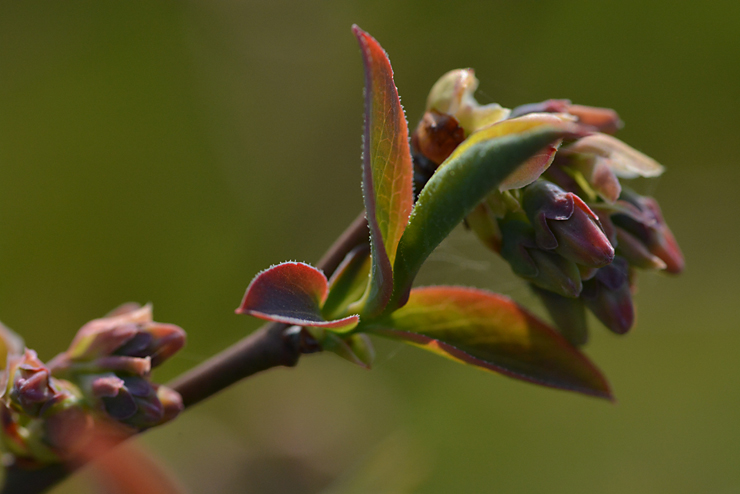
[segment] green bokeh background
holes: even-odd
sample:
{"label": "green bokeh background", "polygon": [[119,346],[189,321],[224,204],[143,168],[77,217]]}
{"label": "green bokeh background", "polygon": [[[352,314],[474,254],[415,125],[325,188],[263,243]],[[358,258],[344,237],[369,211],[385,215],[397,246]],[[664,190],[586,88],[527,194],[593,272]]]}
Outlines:
{"label": "green bokeh background", "polygon": [[[359,185],[363,79],[359,51],[349,29],[353,21],[374,35],[389,52],[409,120],[415,125],[431,84],[448,69],[474,66],[481,81],[479,100],[511,106],[553,98],[616,108],[627,124],[619,137],[668,166],[663,178],[641,187],[658,197],[687,258],[687,271],[677,279],[648,273],[640,279],[637,328],[620,338],[595,325],[587,352],[609,376],[619,402],[615,404],[529,385],[461,366],[415,349],[378,341],[378,366],[370,373],[329,355],[306,357],[295,370],[280,369],[243,382],[140,440],[194,493],[612,493],[740,493],[740,340],[738,290],[738,137],[740,129],[740,2],[693,2],[491,1],[487,2],[333,1],[261,1],[3,2],[0,6],[0,317],[46,360],[62,349],[83,323],[128,300],[153,301],[157,320],[179,324],[190,334],[187,348],[155,374],[159,381],[169,380],[252,331],[259,323],[233,312],[254,273],[288,258],[313,262],[362,208]],[[523,284],[461,229],[438,249],[419,281],[472,284],[501,291],[539,309]],[[98,492],[93,473],[66,482],[55,493]]]}

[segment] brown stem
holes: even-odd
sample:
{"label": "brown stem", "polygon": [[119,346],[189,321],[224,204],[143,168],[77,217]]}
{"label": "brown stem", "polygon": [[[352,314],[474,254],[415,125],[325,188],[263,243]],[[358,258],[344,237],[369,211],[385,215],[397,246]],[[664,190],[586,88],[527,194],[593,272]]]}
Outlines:
{"label": "brown stem", "polygon": [[253,333],[206,361],[177,378],[168,385],[181,394],[184,406],[189,407],[218,392],[244,378],[276,366],[284,366],[291,367],[296,365],[300,355],[300,350],[294,339],[287,339],[283,334],[287,325],[276,323],[268,323]]}
{"label": "brown stem", "polygon": [[[309,353],[297,336],[289,336],[284,332],[288,325],[277,323],[268,323],[253,333],[172,381],[169,386],[180,393],[186,408],[195,404],[215,394],[242,379],[271,368],[281,366],[291,367],[296,365],[301,353]],[[80,466],[66,467],[59,464],[31,470],[14,464],[6,466],[6,479],[0,494],[38,494],[57,484]],[[331,276],[344,258],[353,248],[368,240],[369,234],[365,215],[363,211],[335,241],[317,264],[317,267],[323,270],[327,277]]]}

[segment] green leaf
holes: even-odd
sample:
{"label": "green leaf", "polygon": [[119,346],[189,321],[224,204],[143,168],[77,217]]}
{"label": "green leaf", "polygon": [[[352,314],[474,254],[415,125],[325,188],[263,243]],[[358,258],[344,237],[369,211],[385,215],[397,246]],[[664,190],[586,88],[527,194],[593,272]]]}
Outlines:
{"label": "green leaf", "polygon": [[612,399],[610,387],[604,377],[591,361],[574,347],[559,333],[504,296],[476,289],[438,286],[412,290],[407,304],[393,313],[360,325],[358,330],[405,341],[451,359],[515,378],[550,387],[568,390],[599,397]]}
{"label": "green leaf", "polygon": [[[568,123],[543,122],[535,121],[523,131],[519,118],[497,124],[482,131],[488,132],[495,127],[499,127],[492,139],[466,141],[443,163],[421,192],[406,229],[401,239],[394,267],[394,291],[392,300],[386,307],[387,313],[403,304],[415,276],[428,256],[454,228],[468,214],[492,191],[496,188],[523,163],[559,139],[581,135],[579,127]],[[514,133],[506,133],[507,128]]]}
{"label": "green leaf", "polygon": [[371,368],[374,358],[374,349],[369,337],[365,334],[353,334],[343,337],[340,335],[327,331],[321,344],[323,350],[332,352],[345,359],[355,364],[367,369]]}
{"label": "green leaf", "polygon": [[328,293],[328,281],[321,271],[307,264],[296,262],[287,262],[272,267],[258,274],[252,281],[247,289],[241,305],[235,312],[239,314],[247,314],[266,320],[301,326],[307,326],[331,329],[335,331],[348,331],[355,327],[359,320],[359,316],[355,315],[335,320],[327,320],[322,316],[321,309]]}
{"label": "green leaf", "polygon": [[393,72],[386,53],[377,41],[355,25],[353,31],[359,42],[363,58],[365,74],[365,113],[363,167],[363,195],[371,235],[372,255],[372,274],[363,313],[373,314],[381,312],[392,295],[393,281],[392,267],[395,260],[399,241],[406,227],[413,205],[413,168],[409,145],[408,126],[393,78]]}
{"label": "green leaf", "polygon": [[347,307],[352,303],[360,299],[367,288],[371,266],[369,245],[365,244],[357,247],[350,252],[341,263],[329,281],[329,293],[321,311],[326,318],[332,318],[341,317],[347,314]]}
{"label": "green leaf", "polygon": [[7,362],[10,357],[21,355],[23,353],[25,346],[23,339],[13,331],[0,322],[0,370],[4,370],[6,366]]}

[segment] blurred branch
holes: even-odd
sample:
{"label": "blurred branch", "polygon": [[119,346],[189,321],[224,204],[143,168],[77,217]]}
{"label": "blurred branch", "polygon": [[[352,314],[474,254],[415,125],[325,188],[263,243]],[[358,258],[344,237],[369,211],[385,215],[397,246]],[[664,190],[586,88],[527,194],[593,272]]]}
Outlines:
{"label": "blurred branch", "polygon": [[[291,367],[296,365],[302,352],[300,342],[295,338],[285,337],[286,324],[268,323],[253,333],[172,381],[169,386],[180,393],[186,408],[195,404],[211,396],[245,378],[274,367],[286,366]],[[57,464],[37,469],[28,469],[11,462],[6,467],[5,481],[0,494],[38,494],[58,484],[82,465],[65,466]],[[324,271],[327,277],[331,276],[349,251],[369,239],[369,233],[364,210],[336,240],[320,260],[316,266]]]}

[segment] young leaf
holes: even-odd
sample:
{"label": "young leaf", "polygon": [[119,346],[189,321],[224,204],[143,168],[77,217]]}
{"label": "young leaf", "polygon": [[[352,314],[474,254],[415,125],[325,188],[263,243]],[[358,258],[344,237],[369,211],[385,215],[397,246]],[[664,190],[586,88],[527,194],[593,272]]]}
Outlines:
{"label": "young leaf", "polygon": [[374,350],[370,338],[365,334],[354,334],[344,337],[327,331],[321,344],[323,350],[332,352],[345,359],[355,364],[367,369],[371,368],[374,358]]}
{"label": "young leaf", "polygon": [[366,243],[355,248],[349,253],[338,267],[329,281],[329,294],[322,308],[323,316],[329,318],[338,317],[346,314],[348,305],[360,299],[367,287],[370,271],[370,247]]}
{"label": "young leaf", "polygon": [[386,53],[375,39],[354,24],[353,31],[358,40],[363,58],[365,74],[365,113],[363,167],[363,194],[371,236],[372,254],[372,276],[364,311],[370,313],[381,312],[392,294],[392,267],[395,260],[398,244],[407,224],[413,205],[413,168],[409,146],[408,127],[393,78],[393,72]]}
{"label": "young leaf", "polygon": [[302,326],[321,327],[338,331],[346,331],[356,327],[360,316],[354,315],[336,320],[327,320],[322,317],[321,309],[328,295],[328,281],[322,272],[306,264],[297,262],[287,262],[272,267],[258,274],[250,283],[240,307],[235,311],[239,314],[248,314],[266,320]]}
{"label": "young leaf", "polygon": [[[394,291],[392,300],[385,309],[387,313],[403,304],[414,279],[424,261],[439,244],[463,218],[521,164],[554,142],[565,137],[579,135],[580,127],[567,123],[539,123],[523,132],[516,121],[510,128],[515,133],[501,136],[467,145],[463,143],[440,167],[422,190],[400,243],[394,269]],[[508,121],[492,126],[505,125]]]}
{"label": "young leaf", "polygon": [[452,359],[519,379],[550,387],[574,391],[603,398],[612,398],[608,383],[596,367],[561,335],[506,297],[477,289],[437,286],[412,290],[407,304],[396,311],[362,326],[362,331],[405,341]]}
{"label": "young leaf", "polygon": [[[461,154],[474,144],[510,134],[521,133],[548,124],[560,127],[564,124],[563,120],[555,115],[544,113],[534,113],[520,117],[503,121],[495,125],[490,126],[472,134],[456,149],[454,154]],[[520,188],[533,182],[549,167],[560,144],[560,140],[555,140],[525,161],[519,166],[499,184],[498,189],[502,191]]]}

